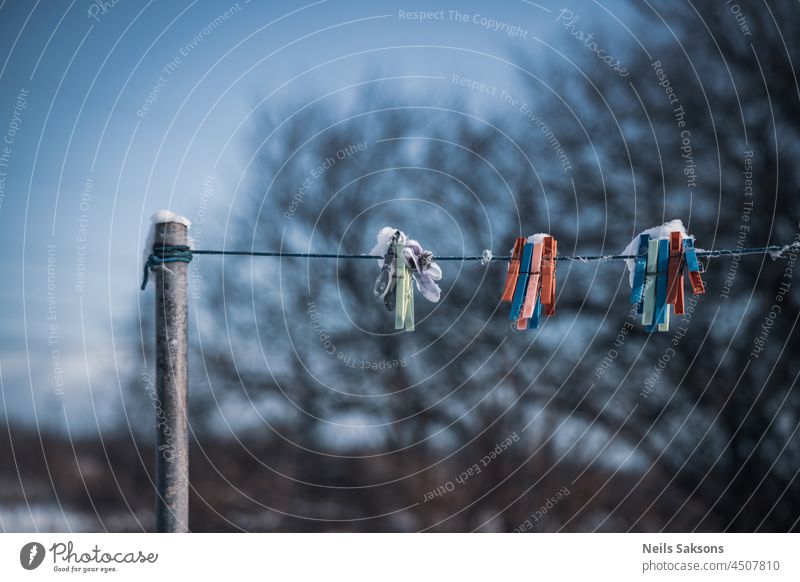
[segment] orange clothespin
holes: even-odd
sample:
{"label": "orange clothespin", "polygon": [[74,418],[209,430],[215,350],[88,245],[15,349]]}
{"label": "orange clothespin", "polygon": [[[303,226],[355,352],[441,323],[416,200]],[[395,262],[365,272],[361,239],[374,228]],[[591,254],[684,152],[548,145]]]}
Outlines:
{"label": "orange clothespin", "polygon": [[550,316],[555,314],[556,269],[557,241],[551,236],[546,236],[543,242],[543,250],[541,268],[541,302],[544,308],[545,315]]}
{"label": "orange clothespin", "polygon": [[676,231],[670,233],[668,269],[668,280],[667,303],[674,305],[674,313],[677,315],[684,313],[684,284],[683,265],[684,259],[682,234]]}
{"label": "orange clothespin", "polygon": [[511,302],[513,298],[516,285],[520,269],[520,260],[522,251],[526,241],[525,237],[517,237],[514,244],[503,291],[501,301],[506,302]]}

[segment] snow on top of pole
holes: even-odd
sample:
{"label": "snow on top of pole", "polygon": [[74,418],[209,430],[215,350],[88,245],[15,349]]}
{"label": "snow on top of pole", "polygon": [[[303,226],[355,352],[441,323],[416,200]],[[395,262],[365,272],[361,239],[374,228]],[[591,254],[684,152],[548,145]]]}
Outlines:
{"label": "snow on top of pole", "polygon": [[[143,260],[142,265],[147,264],[149,257],[152,252],[155,239],[155,225],[160,223],[175,222],[185,225],[189,230],[191,226],[191,221],[187,218],[171,211],[167,209],[163,209],[154,213],[151,217],[151,224],[149,228],[148,234],[143,251]],[[189,244],[191,245],[191,238],[189,238]]]}
{"label": "snow on top of pole", "polygon": [[189,228],[191,227],[191,221],[187,218],[166,209],[162,209],[153,214],[151,218],[151,221],[153,225],[160,223],[175,222],[182,224]]}

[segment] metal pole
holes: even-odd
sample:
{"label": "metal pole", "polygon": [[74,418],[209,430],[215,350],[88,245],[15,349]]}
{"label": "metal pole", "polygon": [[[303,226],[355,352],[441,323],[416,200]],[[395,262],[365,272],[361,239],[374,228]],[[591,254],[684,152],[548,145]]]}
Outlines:
{"label": "metal pole", "polygon": [[[187,417],[188,373],[187,353],[188,335],[187,262],[169,262],[161,265],[155,269],[156,305],[156,387],[159,403],[156,414],[157,439],[156,456],[156,528],[158,532],[188,532],[188,421]],[[167,222],[155,224],[155,245],[188,245],[187,226],[176,222]]]}

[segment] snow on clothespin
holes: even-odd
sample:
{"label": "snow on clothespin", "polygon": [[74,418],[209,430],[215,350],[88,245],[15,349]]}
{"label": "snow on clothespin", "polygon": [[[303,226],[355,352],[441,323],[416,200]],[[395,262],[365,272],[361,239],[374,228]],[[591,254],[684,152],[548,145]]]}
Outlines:
{"label": "snow on clothespin", "polygon": [[516,239],[512,252],[502,298],[503,301],[511,301],[510,319],[517,330],[534,329],[538,328],[542,311],[548,316],[555,314],[555,261],[557,254],[557,244],[554,238],[547,234],[535,234],[526,238],[520,237]]}
{"label": "snow on clothespin", "polygon": [[387,309],[395,312],[395,328],[407,331],[414,331],[414,305],[413,284],[429,302],[438,302],[442,291],[436,282],[442,278],[442,271],[438,264],[433,261],[433,253],[425,250],[417,241],[407,238],[404,232],[392,227],[384,227],[378,232],[376,244],[371,251],[370,255],[382,255],[384,259],[378,259],[381,270],[374,286],[375,295],[382,298]]}
{"label": "snow on clothespin", "polygon": [[642,313],[642,321],[647,331],[669,331],[670,305],[677,316],[683,314],[685,309],[684,278],[684,270],[688,270],[694,294],[704,293],[704,288],[694,246],[694,237],[688,234],[680,220],[674,220],[641,232],[625,249],[624,254],[636,257],[627,260],[632,288],[630,298],[631,303],[638,305],[638,312]]}

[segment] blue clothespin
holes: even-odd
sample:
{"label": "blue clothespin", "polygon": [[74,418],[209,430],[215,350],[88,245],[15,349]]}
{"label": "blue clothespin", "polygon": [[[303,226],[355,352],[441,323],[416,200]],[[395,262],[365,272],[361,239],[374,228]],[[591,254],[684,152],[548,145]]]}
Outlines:
{"label": "blue clothespin", "polygon": [[655,323],[664,323],[668,320],[666,314],[668,307],[666,302],[667,298],[668,269],[669,253],[669,240],[665,239],[659,240],[657,269],[658,269],[656,288],[656,308]]}
{"label": "blue clothespin", "polygon": [[696,250],[694,244],[694,240],[690,238],[685,238],[683,241],[686,265],[690,272],[700,272],[700,267],[696,254]]}
{"label": "blue clothespin", "polygon": [[541,311],[542,313],[541,293],[537,298],[534,310],[528,324],[528,329],[538,329],[540,323]]}
{"label": "blue clothespin", "polygon": [[630,303],[638,305],[637,312],[642,314],[644,303],[644,292],[646,265],[649,240],[649,234],[642,234],[640,237],[640,242],[635,265],[634,275],[630,298]]}
{"label": "blue clothespin", "polygon": [[524,245],[520,265],[520,269],[510,311],[509,316],[509,321],[516,322],[519,318],[520,312],[522,308],[525,292],[527,285],[530,269],[533,247],[533,243],[527,243]]}

